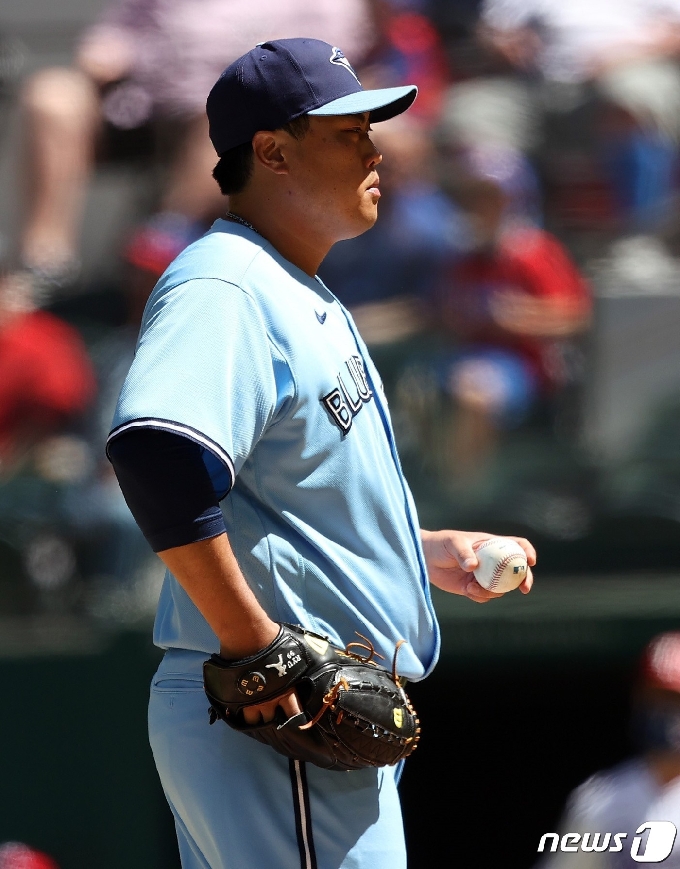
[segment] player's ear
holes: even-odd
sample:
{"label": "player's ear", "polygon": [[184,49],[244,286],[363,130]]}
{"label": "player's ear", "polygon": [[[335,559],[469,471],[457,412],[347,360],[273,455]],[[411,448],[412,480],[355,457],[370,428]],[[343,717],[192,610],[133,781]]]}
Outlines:
{"label": "player's ear", "polygon": [[286,159],[284,143],[281,136],[277,135],[279,131],[258,131],[253,138],[252,144],[255,160],[268,170],[280,175],[288,174],[289,169],[288,164]]}

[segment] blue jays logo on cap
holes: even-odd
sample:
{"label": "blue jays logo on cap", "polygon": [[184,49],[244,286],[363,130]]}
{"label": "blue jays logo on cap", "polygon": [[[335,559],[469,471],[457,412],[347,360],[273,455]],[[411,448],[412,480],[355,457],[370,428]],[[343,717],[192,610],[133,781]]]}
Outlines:
{"label": "blue jays logo on cap", "polygon": [[337,65],[342,66],[347,69],[356,80],[360,83],[357,75],[350,63],[340,48],[336,47],[333,47],[330,59],[330,62]]}

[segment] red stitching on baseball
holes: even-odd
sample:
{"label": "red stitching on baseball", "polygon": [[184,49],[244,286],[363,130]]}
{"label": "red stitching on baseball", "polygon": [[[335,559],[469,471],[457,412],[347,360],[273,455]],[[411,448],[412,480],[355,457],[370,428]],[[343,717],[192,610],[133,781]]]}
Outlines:
{"label": "red stitching on baseball", "polygon": [[[499,562],[497,564],[491,576],[488,590],[493,591],[497,584],[506,566],[515,558],[522,555],[519,553],[512,553],[507,555]],[[488,539],[478,546],[476,552],[480,551],[495,541],[492,539]]]}
{"label": "red stitching on baseball", "polygon": [[510,562],[513,558],[517,557],[517,552],[513,555],[509,555],[497,563],[491,578],[491,585],[490,590],[493,590],[503,572],[505,568]]}

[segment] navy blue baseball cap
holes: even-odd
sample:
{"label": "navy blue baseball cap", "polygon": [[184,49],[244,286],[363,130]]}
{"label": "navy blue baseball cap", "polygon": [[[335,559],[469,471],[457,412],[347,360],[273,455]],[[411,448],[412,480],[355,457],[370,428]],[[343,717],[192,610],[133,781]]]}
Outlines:
{"label": "navy blue baseball cap", "polygon": [[320,40],[305,38],[291,38],[262,43],[232,63],[222,74],[209,94],[206,105],[211,140],[219,156],[234,147],[251,141],[256,131],[278,129],[301,115],[325,116],[370,113],[371,123],[387,120],[405,111],[417,97],[417,86],[406,86],[364,91],[356,73],[340,49]]}

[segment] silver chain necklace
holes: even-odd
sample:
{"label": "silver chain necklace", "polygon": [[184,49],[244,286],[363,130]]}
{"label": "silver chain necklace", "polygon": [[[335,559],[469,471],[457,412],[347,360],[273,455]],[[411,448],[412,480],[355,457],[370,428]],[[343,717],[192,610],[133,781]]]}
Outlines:
{"label": "silver chain necklace", "polygon": [[230,211],[228,211],[225,216],[245,227],[259,234],[253,225],[240,216]]}

